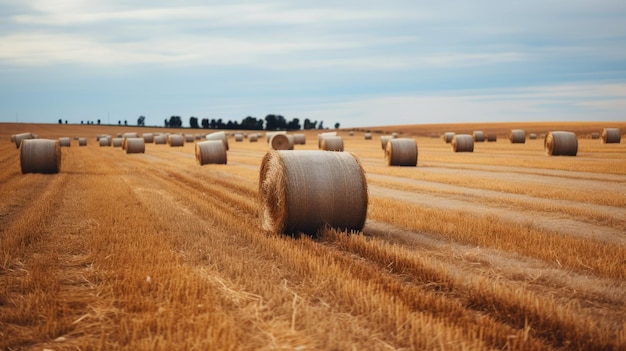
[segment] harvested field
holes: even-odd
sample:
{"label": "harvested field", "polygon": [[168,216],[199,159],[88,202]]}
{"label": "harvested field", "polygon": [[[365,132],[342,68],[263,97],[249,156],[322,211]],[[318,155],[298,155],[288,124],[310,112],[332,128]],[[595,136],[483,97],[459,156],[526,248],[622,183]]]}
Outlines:
{"label": "harvested field", "polygon": [[[366,174],[370,198],[364,230],[347,234],[328,227],[315,236],[270,234],[262,230],[258,189],[261,161],[271,147],[268,143],[230,143],[227,164],[197,165],[194,141],[177,148],[146,142],[145,153],[127,154],[120,148],[100,147],[95,138],[99,134],[181,132],[175,129],[105,126],[0,124],[0,350],[134,349],[179,349],[418,350],[435,349],[458,350],[626,350],[626,143],[605,143],[590,136],[608,126],[626,131],[626,123],[538,123],[405,126],[370,128],[380,134],[395,132],[416,140],[420,152],[417,167],[388,167],[378,136],[367,141],[362,131],[339,131],[345,151],[355,153]],[[10,136],[27,131],[52,140],[76,134],[95,140],[82,147],[61,148],[62,164],[59,174],[21,173],[19,151]],[[573,131],[579,136],[577,157],[546,156],[542,138],[512,145],[506,137],[512,128],[540,134],[555,130]],[[473,153],[454,153],[441,137],[444,132],[469,133],[476,130],[498,137],[496,142],[475,144]],[[309,131],[299,150],[318,150],[317,131]]]}

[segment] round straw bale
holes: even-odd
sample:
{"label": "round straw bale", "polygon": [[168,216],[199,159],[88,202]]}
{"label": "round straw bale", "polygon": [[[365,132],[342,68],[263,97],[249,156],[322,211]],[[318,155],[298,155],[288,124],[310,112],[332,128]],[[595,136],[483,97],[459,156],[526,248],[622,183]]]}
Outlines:
{"label": "round straw bale", "polygon": [[155,136],[154,137],[154,144],[166,144],[167,142],[167,136],[165,135],[157,135]]}
{"label": "round straw bale", "polygon": [[384,151],[385,149],[387,144],[389,140],[393,139],[394,138],[390,135],[385,135],[381,136],[381,147]]}
{"label": "round straw bale", "polygon": [[193,134],[185,134],[184,137],[184,141],[187,142],[194,142],[195,139]]}
{"label": "round straw bale", "polygon": [[324,137],[331,136],[337,136],[337,132],[325,132],[323,133],[319,133],[318,136],[318,148],[321,149],[322,147],[322,140]]}
{"label": "round straw bale", "polygon": [[143,138],[125,138],[126,147],[125,149],[127,154],[136,153],[144,153],[145,151],[145,142]]}
{"label": "round straw bale", "polygon": [[[105,137],[101,136],[98,141],[100,147],[107,146],[111,146],[111,138],[107,137]],[[121,142],[121,138],[116,138],[120,140],[120,142]],[[120,144],[121,147],[121,143]]]}
{"label": "round straw bale", "polygon": [[196,140],[201,140],[203,136],[202,134],[197,133],[194,135],[195,139]]}
{"label": "round straw bale", "polygon": [[456,134],[453,132],[445,132],[442,137],[446,144],[451,142],[453,137]]}
{"label": "round straw bale", "polygon": [[81,146],[87,146],[87,138],[81,137],[79,137],[78,140],[78,145]]}
{"label": "round straw bale", "polygon": [[71,145],[71,141],[70,137],[60,137],[59,140],[59,145],[62,147],[70,147]]}
{"label": "round straw bale", "polygon": [[40,173],[51,174],[59,172],[61,165],[61,152],[59,142],[55,140],[41,139],[24,139],[21,144],[20,151],[20,156],[21,170],[23,174],[30,173]]}
{"label": "round straw bale", "polygon": [[299,133],[295,134],[293,134],[294,140],[294,144],[301,145],[305,145],[306,143],[306,138],[305,134]]}
{"label": "round straw bale", "polygon": [[137,132],[127,132],[125,133],[124,133],[122,137],[125,138],[137,138],[139,137]]}
{"label": "round straw bale", "polygon": [[225,132],[223,131],[219,131],[221,132],[216,132],[208,134],[206,137],[207,140],[221,140],[224,142],[226,150],[228,151],[229,149],[228,139]]}
{"label": "round straw bale", "polygon": [[385,151],[385,159],[388,166],[417,166],[418,151],[417,144],[415,140],[411,138],[399,138],[397,139],[392,139],[388,141]]}
{"label": "round straw bale", "polygon": [[14,135],[13,141],[15,142],[16,148],[20,148],[20,145],[23,140],[32,139],[36,139],[33,135],[32,133],[21,133]]}
{"label": "round straw bale", "polygon": [[123,144],[125,139],[123,138],[112,138],[110,144],[114,147],[125,147]]}
{"label": "round straw bale", "polygon": [[224,143],[220,140],[210,140],[201,142],[195,144],[195,153],[197,162],[199,165],[212,164],[227,164],[227,154],[226,149]]}
{"label": "round straw bale", "polygon": [[497,140],[497,136],[494,134],[489,134],[491,135],[487,135],[486,140],[487,138],[487,142],[496,142]]}
{"label": "round straw bale", "polygon": [[578,148],[578,143],[577,138],[575,133],[563,131],[553,131],[548,133],[544,141],[544,148],[547,155],[554,156],[576,156]]}
{"label": "round straw bale", "polygon": [[154,134],[152,133],[144,133],[142,134],[145,143],[154,143]]}
{"label": "round straw bale", "polygon": [[509,135],[509,139],[511,143],[525,143],[526,139],[526,135],[524,130],[518,129],[512,129]]}
{"label": "round straw bale", "polygon": [[15,141],[15,134],[11,135],[11,142],[14,143]]}
{"label": "round straw bale", "polygon": [[532,140],[536,140],[537,138],[537,134],[535,133],[529,133],[529,139]]}
{"label": "round straw bale", "polygon": [[323,138],[322,139],[321,149],[325,151],[334,151],[343,152],[344,150],[344,145],[342,137],[338,136],[327,136]]}
{"label": "round straw bale", "polygon": [[256,142],[258,141],[258,137],[256,133],[255,135],[254,133],[249,135],[249,141],[252,142]]}
{"label": "round straw bale", "polygon": [[397,138],[399,134],[396,132],[392,132],[391,135],[391,137],[395,139],[396,138]]}
{"label": "round straw bale", "polygon": [[121,138],[125,137],[124,136],[124,134],[122,133],[118,133],[117,132],[116,137]]}
{"label": "round straw bale", "polygon": [[287,132],[285,131],[273,131],[271,132],[266,132],[265,134],[266,138],[266,142],[269,143],[272,136],[276,134],[287,134]]}
{"label": "round straw bale", "polygon": [[367,140],[371,140],[372,138],[372,134],[370,133],[365,133],[364,135],[364,139]]}
{"label": "round straw bale", "polygon": [[475,142],[484,142],[485,140],[485,136],[483,131],[473,131],[472,137],[473,136]]}
{"label": "round straw bale", "polygon": [[366,218],[368,202],[367,184],[364,171],[357,158],[352,153],[338,153],[315,150],[301,150],[299,151],[270,151],[263,158],[260,171],[259,187],[262,228],[273,233],[284,233],[288,234],[300,232],[314,234],[321,228],[328,226],[345,230],[361,230]]}
{"label": "round straw bale", "polygon": [[472,135],[466,134],[455,134],[452,139],[450,143],[454,152],[473,152],[474,148],[474,140]]}
{"label": "round straw bale", "polygon": [[620,143],[621,141],[621,134],[619,128],[604,128],[601,135],[602,141],[604,143]]}
{"label": "round straw bale", "polygon": [[293,150],[294,148],[294,139],[293,135],[281,134],[275,134],[271,137],[270,142],[270,144],[273,150]]}
{"label": "round straw bale", "polygon": [[242,133],[236,133],[234,137],[236,142],[243,142],[244,136]]}
{"label": "round straw bale", "polygon": [[172,134],[168,136],[168,143],[170,146],[171,147],[180,147],[184,146],[185,139],[184,139],[183,135],[177,134]]}
{"label": "round straw bale", "polygon": [[354,136],[354,131],[349,131],[348,135],[349,133],[349,136]]}
{"label": "round straw bale", "polygon": [[591,133],[591,139],[599,139],[600,137],[600,133],[596,132],[592,132],[594,133]]}

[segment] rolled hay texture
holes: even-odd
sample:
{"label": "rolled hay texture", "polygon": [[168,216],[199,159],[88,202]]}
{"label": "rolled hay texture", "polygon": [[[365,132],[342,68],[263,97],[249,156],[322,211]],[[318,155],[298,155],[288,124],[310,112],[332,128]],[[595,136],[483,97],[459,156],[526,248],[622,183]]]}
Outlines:
{"label": "rolled hay texture", "polygon": [[578,143],[577,139],[576,134],[572,132],[562,131],[553,131],[548,133],[544,141],[544,148],[547,155],[552,156],[576,156],[578,148]]}
{"label": "rolled hay texture", "polygon": [[275,134],[271,137],[270,142],[271,148],[274,150],[293,150],[294,148],[294,139],[293,135],[281,134]]}
{"label": "rolled hay texture", "polygon": [[249,137],[249,142],[258,142],[258,138],[257,134],[250,134]]}
{"label": "rolled hay texture", "polygon": [[337,133],[335,132],[327,132],[323,133],[319,133],[318,136],[318,148],[321,149],[322,149],[322,142],[323,138],[330,136],[337,136]]}
{"label": "rolled hay texture", "polygon": [[87,146],[87,138],[81,137],[79,137],[78,140],[78,145],[81,146]]}
{"label": "rolled hay texture", "polygon": [[602,141],[604,143],[620,143],[621,141],[621,134],[619,128],[604,128],[601,135]]}
{"label": "rolled hay texture", "polygon": [[526,135],[524,130],[518,129],[512,129],[509,135],[509,139],[511,143],[525,143],[526,139]]}
{"label": "rolled hay texture", "polygon": [[30,173],[37,173],[52,174],[60,172],[61,162],[61,152],[59,142],[55,140],[41,139],[24,139],[21,144],[20,149],[20,156],[21,170],[23,174]]}
{"label": "rolled hay texture", "polygon": [[287,134],[287,132],[285,131],[274,131],[272,132],[266,132],[265,134],[266,138],[266,142],[269,143],[273,135],[278,134]]}
{"label": "rolled hay texture", "polygon": [[201,142],[195,144],[195,152],[196,160],[199,165],[212,164],[227,164],[227,155],[226,148],[224,144],[221,140],[210,140]]}
{"label": "rolled hay texture", "polygon": [[474,139],[475,142],[484,142],[485,140],[485,136],[483,131],[473,131],[472,135]]}
{"label": "rolled hay texture", "polygon": [[366,218],[368,202],[367,184],[364,170],[356,157],[350,153],[338,153],[315,150],[301,150],[297,151],[270,151],[263,158],[260,171],[259,188],[262,228],[270,232],[290,234],[299,232],[314,234],[320,229],[327,226],[344,230],[362,230]]}
{"label": "rolled hay texture", "polygon": [[166,144],[167,142],[167,136],[165,135],[157,135],[155,136],[154,137],[154,144]]}
{"label": "rolled hay texture", "polygon": [[344,150],[344,145],[342,137],[338,136],[327,136],[322,139],[321,149],[325,151],[332,151],[343,152]]}
{"label": "rolled hay texture", "polygon": [[143,133],[142,137],[143,137],[145,143],[154,143],[154,134],[152,133]]}
{"label": "rolled hay texture", "polygon": [[112,138],[111,141],[112,146],[115,147],[123,147],[124,141],[126,139],[122,138]]}
{"label": "rolled hay texture", "polygon": [[367,140],[371,140],[372,138],[372,134],[370,133],[365,133],[364,135],[364,139]]}
{"label": "rolled hay texture", "polygon": [[32,139],[36,139],[32,133],[18,133],[20,134],[15,134],[12,138],[13,141],[15,142],[16,148],[20,149],[20,145],[23,140]]}
{"label": "rolled hay texture", "polygon": [[466,134],[455,134],[452,139],[450,143],[454,152],[473,152],[474,148],[474,140],[472,135]]}
{"label": "rolled hay texture", "polygon": [[446,143],[450,143],[455,134],[454,132],[445,132],[442,137],[445,142]]}
{"label": "rolled hay texture", "polygon": [[497,140],[497,136],[494,134],[490,134],[492,135],[487,135],[487,142],[496,142]]}
{"label": "rolled hay texture", "polygon": [[143,138],[125,138],[126,147],[125,149],[127,154],[138,153],[144,153],[145,151],[145,142]]}
{"label": "rolled hay texture", "polygon": [[172,134],[168,136],[167,140],[170,147],[180,147],[184,146],[185,139],[183,135],[177,134]]}
{"label": "rolled hay texture", "polygon": [[59,140],[59,145],[62,147],[70,147],[71,145],[71,141],[70,137],[60,137]]}
{"label": "rolled hay texture", "polygon": [[306,138],[305,134],[299,133],[295,134],[293,134],[294,142],[294,144],[301,145],[305,145],[306,143]]}
{"label": "rolled hay texture", "polygon": [[537,134],[535,133],[529,133],[529,139],[532,140],[536,140],[537,138]]}
{"label": "rolled hay texture", "polygon": [[594,133],[591,133],[591,139],[599,139],[600,137],[600,133],[596,132],[592,132]]}
{"label": "rolled hay texture", "polygon": [[417,166],[418,150],[416,140],[409,138],[399,138],[397,139],[392,139],[388,141],[385,151],[385,158],[387,166]]}
{"label": "rolled hay texture", "polygon": [[224,144],[227,151],[229,150],[229,148],[228,139],[226,133],[223,131],[219,132],[217,132],[208,134],[206,137],[207,140],[219,140],[223,141]]}
{"label": "rolled hay texture", "polygon": [[393,139],[393,136],[391,135],[383,135],[385,136],[381,136],[381,147],[384,151],[386,148],[386,146],[389,140]]}
{"label": "rolled hay texture", "polygon": [[241,133],[236,133],[234,137],[235,138],[235,142],[243,142],[244,138],[244,135]]}
{"label": "rolled hay texture", "polygon": [[[99,146],[102,147],[107,146],[111,146],[111,138],[107,137],[100,136],[98,142],[99,142]],[[121,145],[121,138],[115,138],[120,140],[120,147]]]}

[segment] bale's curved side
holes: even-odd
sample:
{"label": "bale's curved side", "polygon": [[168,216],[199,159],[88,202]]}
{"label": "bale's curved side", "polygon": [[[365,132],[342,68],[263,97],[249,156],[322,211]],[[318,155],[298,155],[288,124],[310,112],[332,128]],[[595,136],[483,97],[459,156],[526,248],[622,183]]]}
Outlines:
{"label": "bale's curved side", "polygon": [[60,172],[61,162],[61,152],[59,142],[55,140],[41,139],[24,139],[21,144],[20,149],[20,157],[21,171],[23,174],[32,173],[54,174]]}
{"label": "bale's curved side", "polygon": [[155,135],[154,138],[154,144],[161,145],[166,144],[167,142],[167,136],[165,135]]}
{"label": "bale's curved side", "polygon": [[83,137],[79,137],[78,140],[78,145],[81,146],[87,146],[87,138]]}
{"label": "bale's curved side", "polygon": [[497,136],[494,134],[490,134],[492,135],[487,135],[486,140],[487,138],[487,142],[496,142],[497,140]]}
{"label": "bale's curved side", "polygon": [[71,141],[70,137],[60,137],[59,140],[59,145],[62,147],[71,147]]}
{"label": "bale's curved side", "polygon": [[144,142],[147,143],[154,143],[154,134],[152,133],[143,133],[142,137],[144,138]]}
{"label": "bale's curved side", "polygon": [[21,133],[14,135],[12,139],[14,140],[17,149],[18,148],[19,150],[20,146],[20,145],[23,140],[32,139],[36,139],[33,135],[32,133]]}
{"label": "bale's curved side", "polygon": [[118,137],[110,139],[108,139],[112,142],[110,142],[110,146],[117,147],[123,147],[124,141],[126,139],[122,138],[116,138]]}
{"label": "bale's curved side", "polygon": [[397,139],[392,139],[388,141],[385,151],[385,158],[387,166],[417,166],[418,150],[416,140],[409,138],[399,138]]}
{"label": "bale's curved side", "polygon": [[389,140],[393,139],[393,136],[391,135],[385,135],[381,136],[381,147],[384,151]]}
{"label": "bale's curved side", "polygon": [[219,131],[221,132],[216,132],[208,134],[206,137],[207,140],[221,140],[224,144],[227,151],[229,150],[229,148],[228,139],[226,133],[223,131]]}
{"label": "bale's curved side", "polygon": [[537,138],[537,134],[535,133],[529,133],[529,140],[536,140]]}
{"label": "bale's curved side", "polygon": [[327,136],[323,138],[322,137],[321,149],[325,151],[334,151],[343,152],[344,150],[344,145],[342,137],[338,136]]}
{"label": "bale's curved side", "polygon": [[207,141],[196,143],[195,148],[195,152],[196,160],[199,165],[212,164],[227,164],[227,154],[226,149],[224,143],[220,140],[211,140]]}
{"label": "bale's curved side", "polygon": [[473,136],[475,142],[484,142],[485,140],[485,135],[483,131],[473,131],[472,137]]}
{"label": "bale's curved side", "polygon": [[257,134],[250,134],[248,140],[249,138],[249,142],[258,142],[258,138]]}
{"label": "bale's curved side", "polygon": [[294,139],[293,135],[281,134],[273,134],[270,140],[270,144],[273,150],[293,150],[294,148]]}
{"label": "bale's curved side", "polygon": [[15,141],[15,134],[11,135],[11,142],[14,143]]}
{"label": "bale's curved side", "polygon": [[301,145],[305,145],[306,143],[306,138],[305,134],[299,133],[295,133],[297,134],[293,134],[294,142],[294,144]]}
{"label": "bale's curved side", "polygon": [[195,138],[193,134],[185,134],[184,137],[184,141],[187,142],[194,142],[195,140]]}
{"label": "bale's curved side", "polygon": [[169,143],[170,147],[182,147],[184,146],[185,138],[182,136],[184,135],[176,134],[172,134],[167,137],[168,145]]}
{"label": "bale's curved side", "polygon": [[621,141],[621,134],[619,128],[604,128],[601,135],[602,141],[604,143],[620,143]]}
{"label": "bale's curved side", "polygon": [[446,143],[450,143],[455,134],[455,132],[445,132],[442,137],[445,142]]}
{"label": "bale's curved side", "polygon": [[368,202],[367,184],[364,171],[357,158],[352,153],[334,153],[315,150],[303,150],[299,151],[271,151],[264,156],[260,171],[259,188],[262,228],[273,233],[301,233],[314,234],[321,228],[328,226],[345,230],[361,230],[365,222]]}
{"label": "bale's curved side", "polygon": [[138,153],[144,153],[145,151],[145,142],[143,138],[125,138],[126,147],[125,149],[127,154]]}
{"label": "bale's curved side", "polygon": [[236,133],[234,137],[236,142],[243,142],[244,138],[244,135],[241,133]]}
{"label": "bale's curved side", "polygon": [[452,139],[450,143],[454,152],[473,152],[474,148],[474,140],[472,135],[466,134],[455,134]]}
{"label": "bale's curved side", "polygon": [[370,133],[365,133],[364,135],[364,139],[367,140],[372,140],[372,134]]}
{"label": "bale's curved side", "polygon": [[553,131],[548,133],[544,141],[544,148],[547,155],[554,156],[576,156],[578,148],[578,143],[577,138],[575,133],[563,131]]}
{"label": "bale's curved side", "polygon": [[128,132],[124,133],[121,137],[126,138],[137,138],[139,137],[137,132]]}
{"label": "bale's curved side", "polygon": [[591,139],[599,139],[600,137],[600,133],[598,132],[594,132],[592,133],[591,134]]}
{"label": "bale's curved side", "polygon": [[318,136],[318,149],[322,149],[322,139],[329,136],[337,136],[337,132],[325,132],[323,133],[319,133]]}
{"label": "bale's curved side", "polygon": [[526,135],[524,130],[518,129],[512,129],[509,135],[509,139],[511,143],[525,143],[526,139]]}
{"label": "bale's curved side", "polygon": [[[111,138],[107,137],[101,136],[98,141],[100,147],[112,146],[111,145]],[[115,138],[118,139],[121,141],[121,138]],[[121,144],[120,145],[121,147]]]}

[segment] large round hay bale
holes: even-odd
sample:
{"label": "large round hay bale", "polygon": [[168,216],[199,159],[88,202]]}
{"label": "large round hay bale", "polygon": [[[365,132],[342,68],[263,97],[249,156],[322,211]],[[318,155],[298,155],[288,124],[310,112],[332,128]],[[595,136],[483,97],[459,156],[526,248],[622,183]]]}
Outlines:
{"label": "large round hay bale", "polygon": [[285,131],[273,131],[269,132],[265,132],[266,142],[269,143],[273,135],[278,134],[287,134],[287,132]]}
{"label": "large round hay bale", "polygon": [[473,152],[474,148],[474,140],[472,135],[466,134],[455,134],[452,139],[450,143],[453,151],[456,152]]}
{"label": "large round hay bale", "polygon": [[338,136],[327,136],[323,138],[322,137],[321,148],[322,150],[327,151],[332,151],[343,152],[344,150],[344,145],[342,137]]}
{"label": "large round hay bale", "polygon": [[176,134],[172,134],[167,137],[168,145],[169,143],[170,147],[180,147],[184,146],[185,138],[182,136],[184,135]]}
{"label": "large round hay bale", "polygon": [[273,134],[270,140],[270,145],[273,150],[293,150],[294,148],[294,140],[293,135],[281,134]]}
{"label": "large round hay bale", "polygon": [[36,139],[33,135],[32,133],[21,133],[14,135],[12,139],[15,142],[16,148],[20,149],[20,145],[23,140],[32,139]]}
{"label": "large round hay bale", "polygon": [[485,140],[485,136],[483,131],[473,131],[472,136],[473,136],[474,142],[484,142]]}
{"label": "large round hay bale", "polygon": [[381,147],[384,151],[389,140],[393,139],[393,136],[391,135],[385,135],[381,136]]}
{"label": "large round hay bale", "polygon": [[184,137],[184,141],[187,142],[194,142],[195,138],[193,134],[185,134]]}
{"label": "large round hay bale", "polygon": [[152,133],[143,133],[144,142],[147,143],[154,143],[154,134]]}
{"label": "large round hay bale", "polygon": [[145,151],[145,142],[143,138],[125,138],[126,147],[125,149],[127,154],[136,153],[144,153]]}
{"label": "large round hay bale", "polygon": [[601,135],[602,141],[604,143],[620,143],[621,141],[621,134],[619,128],[604,128]]}
{"label": "large round hay bale", "polygon": [[298,151],[270,151],[263,158],[260,171],[259,187],[262,228],[273,233],[295,233],[299,232],[314,234],[321,228],[328,226],[345,230],[361,230],[366,218],[368,202],[367,184],[364,171],[357,158],[352,153],[339,153],[314,150],[302,150]]}
{"label": "large round hay bale", "polygon": [[547,155],[554,156],[576,156],[578,148],[578,143],[577,138],[575,133],[563,131],[553,131],[548,133],[544,141],[544,148]]}
{"label": "large round hay bale", "polygon": [[253,133],[254,134],[250,134],[248,140],[249,138],[249,142],[258,142],[258,138],[257,134]]}
{"label": "large round hay bale", "polygon": [[397,139],[392,139],[388,141],[385,151],[385,159],[388,166],[417,166],[418,150],[416,140],[409,138],[399,138]]}
{"label": "large round hay bale", "polygon": [[125,151],[125,147],[124,143],[125,139],[123,138],[119,138],[115,137],[117,138],[108,139],[111,140],[110,146],[111,145],[114,147],[122,147]]}
{"label": "large round hay bale", "polygon": [[364,139],[367,140],[372,140],[372,134],[370,133],[364,133]]}
{"label": "large round hay bale", "polygon": [[293,134],[294,142],[294,144],[301,145],[305,145],[306,143],[306,138],[305,134],[299,133],[295,133],[297,134]]}
{"label": "large round hay bale", "polygon": [[455,134],[454,132],[445,132],[442,137],[445,142],[446,143],[450,143]]}
{"label": "large round hay bale", "polygon": [[206,137],[207,140],[222,140],[225,145],[226,150],[228,151],[229,149],[228,139],[226,133],[223,131],[219,131],[221,132],[216,132],[208,134]]}
{"label": "large round hay bale", "polygon": [[235,142],[243,142],[244,138],[244,135],[241,133],[236,133],[234,137],[235,138]]}
{"label": "large round hay bale", "polygon": [[525,143],[526,139],[526,135],[524,130],[518,129],[512,129],[509,135],[509,139],[511,143]]}
{"label": "large round hay bale", "polygon": [[154,138],[154,144],[167,144],[167,136],[165,135],[155,135]]}
{"label": "large round hay bale", "polygon": [[42,139],[25,139],[21,141],[20,154],[21,171],[23,174],[30,173],[40,173],[51,174],[59,172],[61,165],[61,152],[59,142],[54,140]]}
{"label": "large round hay bale", "polygon": [[318,148],[321,149],[322,147],[322,139],[329,136],[337,136],[337,132],[326,132],[322,133],[319,133],[318,136]]}
{"label": "large round hay bale", "polygon": [[[111,138],[103,136],[100,136],[98,140],[99,145],[100,147],[111,146]],[[118,139],[121,141],[121,138],[115,138]],[[121,144],[120,145],[121,147]]]}
{"label": "large round hay bale", "polygon": [[78,140],[78,145],[81,146],[87,146],[87,138],[83,137],[79,137]]}
{"label": "large round hay bale", "polygon": [[226,149],[224,143],[220,140],[210,140],[196,143],[195,148],[195,153],[197,162],[199,165],[212,164],[227,164],[227,154]]}
{"label": "large round hay bale", "polygon": [[71,145],[71,138],[69,137],[60,137],[59,139],[59,143],[60,147],[70,147]]}
{"label": "large round hay bale", "polygon": [[497,140],[497,136],[494,134],[489,134],[491,135],[487,135],[486,140],[487,138],[487,142],[496,142]]}

